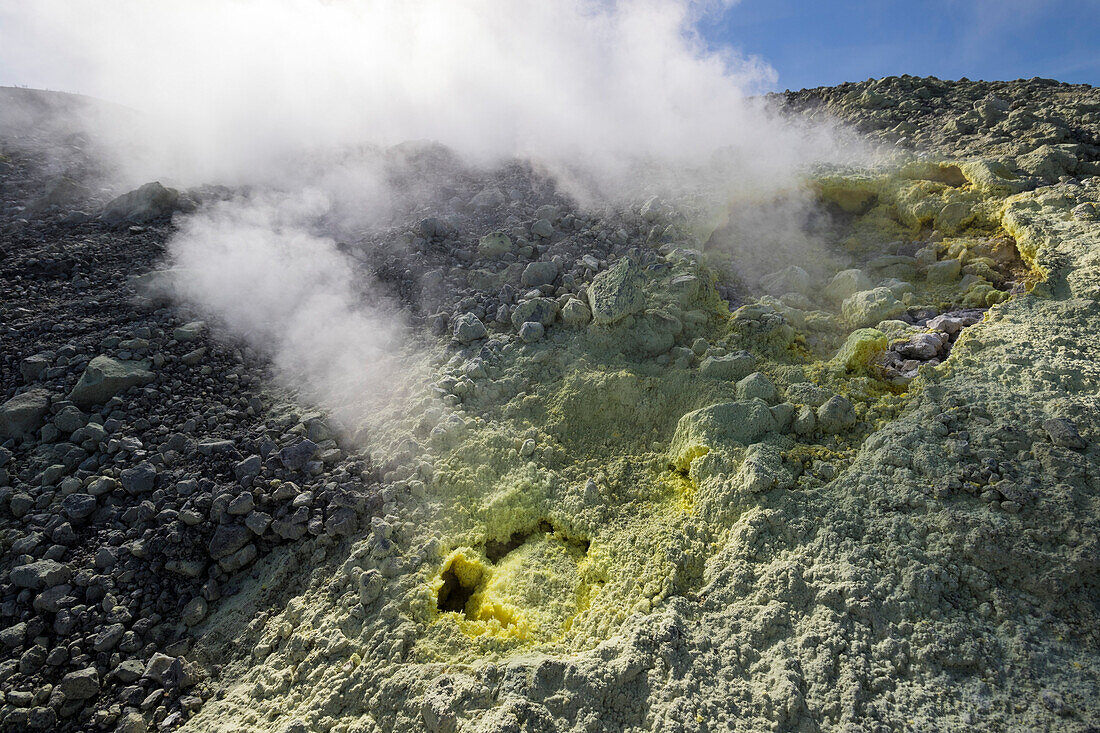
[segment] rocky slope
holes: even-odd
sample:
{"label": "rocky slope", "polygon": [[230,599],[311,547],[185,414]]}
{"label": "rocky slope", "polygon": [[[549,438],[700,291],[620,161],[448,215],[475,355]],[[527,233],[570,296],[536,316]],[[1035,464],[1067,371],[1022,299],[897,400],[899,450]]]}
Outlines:
{"label": "rocky slope", "polygon": [[[388,226],[344,238],[345,254],[409,310],[432,380],[393,413],[357,432],[277,384],[266,353],[237,341],[209,314],[172,298],[167,242],[184,217],[228,195],[216,189],[181,192],[153,184],[116,199],[86,141],[38,124],[5,124],[2,146],[0,508],[5,555],[0,582],[0,721],[9,730],[579,730],[1090,729],[1100,724],[1097,612],[1100,372],[1090,354],[1100,293],[1100,91],[1041,80],[984,84],[901,77],[775,96],[783,114],[844,120],[897,151],[877,169],[814,172],[815,214],[804,223],[813,250],[745,249],[735,201],[719,227],[694,202],[646,200],[622,209],[584,210],[530,165],[473,170],[438,148],[400,151],[402,176],[446,170],[444,185],[412,201]],[[68,103],[36,95],[46,120]]]}

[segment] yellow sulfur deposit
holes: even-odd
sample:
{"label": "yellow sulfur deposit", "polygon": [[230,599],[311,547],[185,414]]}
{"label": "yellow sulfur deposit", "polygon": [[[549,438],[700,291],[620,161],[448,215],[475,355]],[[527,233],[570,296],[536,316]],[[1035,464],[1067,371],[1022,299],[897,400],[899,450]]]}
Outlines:
{"label": "yellow sulfur deposit", "polygon": [[889,344],[888,339],[884,333],[874,328],[862,328],[854,331],[848,336],[843,345],[834,358],[832,364],[848,372],[865,371],[869,369],[876,358],[880,356],[887,348]]}

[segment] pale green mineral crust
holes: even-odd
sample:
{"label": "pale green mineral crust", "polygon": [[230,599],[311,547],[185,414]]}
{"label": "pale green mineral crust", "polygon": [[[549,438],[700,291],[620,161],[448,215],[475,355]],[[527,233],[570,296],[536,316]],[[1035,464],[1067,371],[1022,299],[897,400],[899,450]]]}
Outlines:
{"label": "pale green mineral crust", "polygon": [[[645,263],[626,255],[595,276],[582,299],[531,297],[512,311],[513,330],[535,321],[547,329],[542,340],[525,344],[509,336],[496,359],[467,356],[439,366],[442,405],[429,399],[390,424],[382,454],[404,455],[388,479],[387,514],[351,546],[320,546],[321,566],[304,549],[264,565],[255,582],[199,628],[209,662],[229,646],[253,651],[228,663],[218,680],[221,691],[185,727],[193,731],[812,730],[1085,729],[1098,713],[1095,608],[1100,507],[1099,370],[1092,348],[1100,321],[1100,232],[1093,216],[1100,189],[1061,183],[1023,192],[1015,174],[996,162],[970,159],[817,180],[817,195],[849,216],[831,272],[779,271],[731,315],[717,294],[708,256],[685,244]],[[915,378],[888,379],[883,364],[889,351],[918,356],[949,336],[957,339],[946,360],[911,357]],[[993,310],[938,324],[898,320],[917,308],[937,314],[970,305]],[[939,233],[906,255],[874,248],[932,228]],[[501,234],[481,239],[481,250],[505,248]],[[1070,441],[1059,419],[1081,426],[1078,442]],[[1009,278],[1033,288],[1007,292]]]}

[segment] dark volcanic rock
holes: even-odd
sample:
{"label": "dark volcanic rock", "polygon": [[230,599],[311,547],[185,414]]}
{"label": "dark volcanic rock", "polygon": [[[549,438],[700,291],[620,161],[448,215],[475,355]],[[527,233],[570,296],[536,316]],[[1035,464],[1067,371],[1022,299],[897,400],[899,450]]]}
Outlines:
{"label": "dark volcanic rock", "polygon": [[170,217],[177,210],[181,197],[177,190],[165,187],[158,182],[150,182],[109,202],[100,215],[100,220],[108,226],[114,228],[146,224]]}

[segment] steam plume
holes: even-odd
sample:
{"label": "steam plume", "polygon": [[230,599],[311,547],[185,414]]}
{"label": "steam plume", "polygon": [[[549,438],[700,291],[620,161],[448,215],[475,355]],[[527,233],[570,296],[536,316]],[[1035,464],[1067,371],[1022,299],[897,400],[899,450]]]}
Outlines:
{"label": "steam plume", "polygon": [[[97,0],[0,1],[0,69],[17,82],[96,95],[142,112],[136,128],[99,128],[98,135],[115,153],[126,183],[158,179],[184,186],[208,182],[261,187],[268,192],[203,209],[183,223],[171,246],[173,258],[190,272],[186,292],[235,331],[274,349],[277,364],[309,385],[313,395],[330,407],[348,410],[347,395],[376,393],[382,357],[401,336],[390,307],[368,306],[345,258],[315,228],[317,218],[354,210],[356,227],[380,222],[394,201],[378,168],[361,150],[418,138],[439,141],[475,163],[490,164],[516,155],[538,161],[585,200],[620,199],[643,189],[673,189],[701,183],[764,195],[794,186],[802,164],[836,155],[830,131],[780,125],[748,96],[775,80],[775,73],[760,60],[706,48],[691,25],[707,4],[678,0],[555,0],[543,2],[500,0],[234,0]],[[327,170],[316,161],[341,161]]]}

